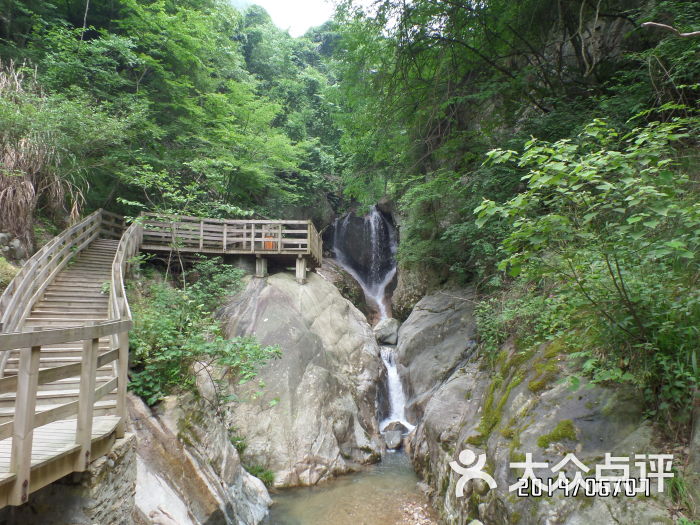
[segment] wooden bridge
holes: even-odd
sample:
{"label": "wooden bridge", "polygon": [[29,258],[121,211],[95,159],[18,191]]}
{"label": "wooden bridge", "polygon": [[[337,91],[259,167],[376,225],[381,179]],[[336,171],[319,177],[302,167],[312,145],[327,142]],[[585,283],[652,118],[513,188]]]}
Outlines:
{"label": "wooden bridge", "polygon": [[256,275],[266,275],[268,258],[295,262],[297,281],[305,282],[307,268],[321,265],[322,251],[320,236],[310,221],[224,220],[147,214],[127,227],[122,217],[99,209],[50,241],[25,264],[0,298],[0,507],[25,503],[30,494],[68,474],[86,470],[91,461],[109,452],[115,440],[125,433],[128,360],[128,332],[133,323],[125,291],[124,279],[133,258],[139,251],[248,255],[256,258]]}

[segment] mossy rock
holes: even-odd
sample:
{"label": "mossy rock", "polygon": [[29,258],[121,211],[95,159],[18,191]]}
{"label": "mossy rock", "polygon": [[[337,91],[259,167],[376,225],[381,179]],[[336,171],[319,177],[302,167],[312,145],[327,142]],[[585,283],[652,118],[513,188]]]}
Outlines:
{"label": "mossy rock", "polygon": [[537,443],[541,448],[548,448],[551,443],[556,442],[560,442],[566,440],[576,440],[576,428],[571,420],[561,420],[549,434],[543,435],[538,438]]}

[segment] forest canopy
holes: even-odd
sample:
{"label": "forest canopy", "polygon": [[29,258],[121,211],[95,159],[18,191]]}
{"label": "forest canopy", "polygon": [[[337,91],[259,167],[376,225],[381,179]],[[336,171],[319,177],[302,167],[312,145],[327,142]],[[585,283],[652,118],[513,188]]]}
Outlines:
{"label": "forest canopy", "polygon": [[0,228],[32,243],[32,220],[39,214],[58,223],[101,206],[133,217],[144,209],[216,217],[312,218],[323,229],[338,215],[389,198],[400,224],[399,273],[418,276],[422,286],[472,283],[485,298],[479,311],[482,345],[493,352],[518,329],[535,342],[562,341],[593,380],[631,383],[645,393],[651,412],[670,421],[688,421],[687,399],[700,383],[698,332],[700,326],[698,156],[700,53],[700,3],[689,0],[542,0],[473,2],[468,0],[339,0],[335,19],[297,39],[276,28],[262,7],[236,8],[227,0],[52,0],[3,0],[0,21]]}

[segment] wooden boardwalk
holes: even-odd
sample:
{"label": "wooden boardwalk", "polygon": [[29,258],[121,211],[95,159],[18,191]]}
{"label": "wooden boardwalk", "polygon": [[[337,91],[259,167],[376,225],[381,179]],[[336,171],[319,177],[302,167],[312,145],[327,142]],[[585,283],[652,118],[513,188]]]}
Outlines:
{"label": "wooden boardwalk", "polygon": [[147,215],[127,228],[122,217],[99,210],[48,243],[25,264],[0,298],[0,507],[25,503],[30,494],[70,473],[84,471],[92,461],[109,452],[115,440],[123,436],[125,431],[128,360],[128,334],[132,321],[124,284],[131,258],[141,250],[226,255],[246,255],[256,257],[256,274],[264,277],[268,258],[296,261],[297,281],[304,283],[307,269],[321,264],[321,238],[310,221],[233,221],[200,218]]}

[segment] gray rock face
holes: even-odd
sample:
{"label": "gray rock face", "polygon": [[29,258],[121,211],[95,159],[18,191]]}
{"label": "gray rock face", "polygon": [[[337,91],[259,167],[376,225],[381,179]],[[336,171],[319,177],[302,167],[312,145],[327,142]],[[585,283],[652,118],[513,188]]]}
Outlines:
{"label": "gray rock face", "polygon": [[371,329],[361,312],[342,296],[334,286],[316,274],[310,274],[307,285],[298,285],[291,274],[279,273],[264,279],[253,279],[242,293],[235,297],[224,313],[228,335],[255,335],[262,344],[281,346],[282,357],[265,365],[256,380],[244,385],[232,385],[238,398],[231,424],[247,443],[243,458],[247,464],[263,466],[275,472],[275,486],[312,485],[335,475],[358,469],[359,464],[375,461],[381,449],[375,413],[376,384],[383,370],[378,347]]}
{"label": "gray rock face", "polygon": [[386,431],[398,431],[402,433],[402,434],[408,432],[408,428],[398,421],[393,421],[388,424],[384,429]]}
{"label": "gray rock face", "polygon": [[137,468],[135,497],[138,522],[144,524],[211,525],[258,525],[266,516],[271,500],[263,483],[243,469],[237,452],[231,443],[226,426],[214,416],[212,408],[188,397],[170,397],[165,399],[154,414],[139,398],[129,395],[130,426],[137,438]]}
{"label": "gray rock face", "polygon": [[380,321],[375,325],[373,329],[375,337],[378,343],[382,344],[395,345],[398,340],[398,334],[400,326],[400,322],[397,320],[392,318],[388,318]]}
{"label": "gray rock face", "polygon": [[[433,295],[423,299],[400,330],[399,347],[410,387],[412,408],[421,416],[416,429],[409,437],[408,452],[417,471],[432,488],[432,499],[446,523],[462,525],[478,520],[486,525],[518,524],[523,525],[559,524],[570,525],[597,523],[671,523],[664,498],[575,498],[556,494],[550,498],[516,497],[507,488],[519,478],[509,464],[513,461],[523,461],[525,453],[531,453],[534,461],[556,465],[569,451],[590,468],[601,463],[607,451],[618,457],[661,452],[654,445],[652,427],[643,421],[640,399],[631,392],[583,384],[575,392],[565,380],[570,373],[561,348],[544,346],[534,349],[517,349],[511,344],[503,347],[495,370],[469,349],[468,338],[472,337],[474,326],[468,301],[460,302],[449,297],[468,297],[463,293],[447,292],[443,298]],[[465,448],[486,456],[488,468],[498,486],[492,490],[479,480],[467,482],[464,497],[457,497],[455,490],[459,477],[449,466],[451,461],[459,461],[459,453]],[[559,428],[569,428],[564,436],[554,430]],[[547,478],[546,472],[536,471]]]}
{"label": "gray rock face", "polygon": [[442,291],[425,297],[418,302],[408,318],[401,327],[398,334],[397,358],[400,373],[407,389],[407,414],[413,418],[419,418],[422,414],[424,406],[431,394],[454,369],[460,363],[464,362],[473,352],[475,347],[474,294],[472,289]]}
{"label": "gray rock face", "polygon": [[346,271],[336,260],[328,258],[324,258],[321,267],[316,269],[316,272],[332,284],[340,291],[341,295],[347,299],[360,310],[363,314],[367,315],[369,311],[363,291],[360,285],[355,278]]}
{"label": "gray rock face", "polygon": [[402,435],[401,431],[397,430],[389,430],[384,433],[384,438],[387,448],[392,449],[396,449],[400,447],[402,442]]}

